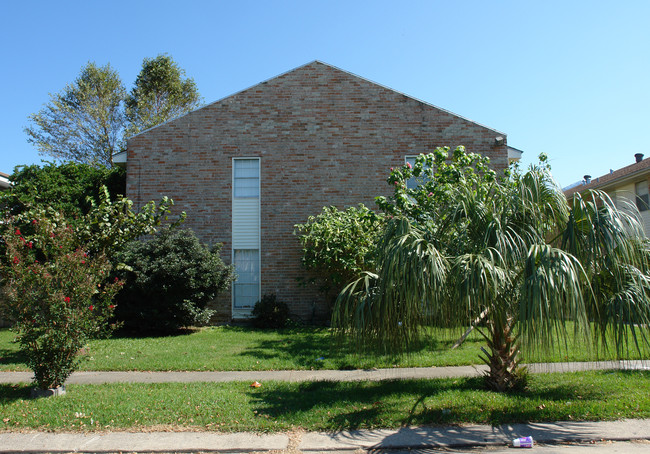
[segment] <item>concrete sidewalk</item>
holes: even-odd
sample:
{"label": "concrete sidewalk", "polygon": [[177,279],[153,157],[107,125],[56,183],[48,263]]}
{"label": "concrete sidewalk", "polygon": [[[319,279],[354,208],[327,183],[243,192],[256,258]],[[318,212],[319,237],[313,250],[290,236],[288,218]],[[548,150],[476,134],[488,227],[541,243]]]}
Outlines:
{"label": "concrete sidewalk", "polygon": [[347,431],[335,433],[288,433],[261,435],[247,433],[223,434],[208,432],[170,432],[136,433],[124,432],[76,434],[70,433],[0,433],[0,452],[196,452],[246,452],[271,450],[312,453],[327,451],[377,450],[386,449],[399,450],[404,449],[451,448],[510,445],[513,439],[523,436],[532,436],[537,443],[585,442],[607,440],[617,441],[650,439],[650,420],[625,420],[610,422],[567,422],[507,425],[496,427],[482,425],[427,427],[408,427],[392,430]]}
{"label": "concrete sidewalk", "polygon": [[[372,369],[366,370],[306,370],[266,371],[182,371],[178,372],[106,371],[85,371],[75,372],[67,379],[66,384],[96,384],[130,382],[134,383],[197,382],[264,381],[286,381],[290,382],[313,381],[372,381],[410,379],[452,378],[482,375],[488,369],[482,365],[474,366]],[[557,363],[536,363],[528,366],[529,372],[536,373],[621,369],[626,370],[650,370],[650,360],[626,361],[575,362]],[[0,372],[0,384],[30,382],[33,376],[31,372]]]}

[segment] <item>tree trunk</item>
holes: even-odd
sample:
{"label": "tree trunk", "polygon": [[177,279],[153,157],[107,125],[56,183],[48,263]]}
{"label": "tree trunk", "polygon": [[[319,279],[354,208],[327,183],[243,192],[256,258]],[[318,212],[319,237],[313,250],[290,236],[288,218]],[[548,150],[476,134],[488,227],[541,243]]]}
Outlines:
{"label": "tree trunk", "polygon": [[519,348],[517,344],[517,336],[513,335],[514,321],[514,317],[504,317],[506,320],[495,320],[489,323],[488,328],[489,331],[487,341],[489,351],[484,348],[481,348],[485,356],[481,358],[490,367],[485,377],[488,388],[498,392],[504,392],[523,389],[526,384],[526,372],[525,368],[519,367]]}
{"label": "tree trunk", "polygon": [[473,322],[470,326],[461,337],[456,342],[451,348],[451,350],[458,348],[475,328],[475,326],[479,324],[487,315],[490,309],[485,309]]}

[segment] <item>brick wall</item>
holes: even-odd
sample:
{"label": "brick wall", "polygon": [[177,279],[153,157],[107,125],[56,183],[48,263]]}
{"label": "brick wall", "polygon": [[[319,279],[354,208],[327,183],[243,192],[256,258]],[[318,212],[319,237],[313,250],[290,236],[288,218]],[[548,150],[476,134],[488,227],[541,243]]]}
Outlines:
{"label": "brick wall", "polygon": [[[495,138],[504,134],[319,62],[313,62],[136,136],[128,141],[127,164],[127,194],[138,206],[166,195],[174,199],[176,211],[188,212],[187,224],[205,243],[223,243],[222,257],[229,264],[231,260],[231,193],[232,157],[261,157],[261,220],[262,294],[273,292],[304,320],[324,314],[323,302],[316,289],[297,286],[298,279],[306,275],[300,264],[300,243],[293,233],[293,226],[320,212],[326,204],[341,208],[362,203],[375,209],[374,196],[390,194],[386,181],[390,168],[404,164],[404,156],[426,152],[438,146],[465,145],[468,150],[489,156],[496,169],[507,167],[507,143],[496,146]],[[230,318],[230,300],[229,293],[216,301],[221,320]]]}

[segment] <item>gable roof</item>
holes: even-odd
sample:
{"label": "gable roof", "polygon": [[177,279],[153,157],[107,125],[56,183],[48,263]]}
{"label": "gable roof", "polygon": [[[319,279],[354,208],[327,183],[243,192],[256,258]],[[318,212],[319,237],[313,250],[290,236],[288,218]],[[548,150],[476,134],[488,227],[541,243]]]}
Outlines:
{"label": "gable roof", "polygon": [[650,172],[650,158],[646,158],[640,162],[636,162],[630,165],[596,178],[593,178],[589,184],[580,184],[574,187],[568,189],[564,192],[566,196],[574,195],[577,192],[581,192],[592,189],[604,189],[618,183],[622,183],[626,181]]}
{"label": "gable roof", "polygon": [[323,66],[345,74],[406,97],[415,101],[421,104],[438,110],[486,129],[493,131],[498,135],[506,136],[506,134],[495,129],[481,124],[474,121],[432,104],[375,82],[319,60],[315,60],[299,66],[283,73],[260,82],[252,86],[243,89],[217,100],[193,110],[187,114],[174,118],[133,135],[129,139],[140,135],[167,124],[192,113],[222,102],[237,95],[265,84],[271,81],[282,77],[293,72],[312,66]]}

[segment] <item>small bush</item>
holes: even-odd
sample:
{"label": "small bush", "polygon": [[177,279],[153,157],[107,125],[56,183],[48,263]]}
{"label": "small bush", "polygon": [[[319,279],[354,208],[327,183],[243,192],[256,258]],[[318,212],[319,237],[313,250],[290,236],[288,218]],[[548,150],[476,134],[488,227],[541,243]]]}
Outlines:
{"label": "small bush", "polygon": [[256,328],[267,329],[277,329],[285,327],[289,318],[289,309],[286,303],[277,301],[275,294],[268,294],[263,296],[261,300],[256,303],[252,312],[253,318],[253,324]]}
{"label": "small bush", "polygon": [[117,297],[116,315],[126,329],[158,333],[170,333],[184,327],[206,324],[214,312],[205,308],[207,304],[221,291],[228,288],[234,276],[232,267],[225,265],[219,255],[220,245],[210,250],[206,245],[202,244],[191,230],[181,229],[164,229],[150,240],[131,242],[117,258],[128,268],[121,273],[125,281],[124,287]]}

